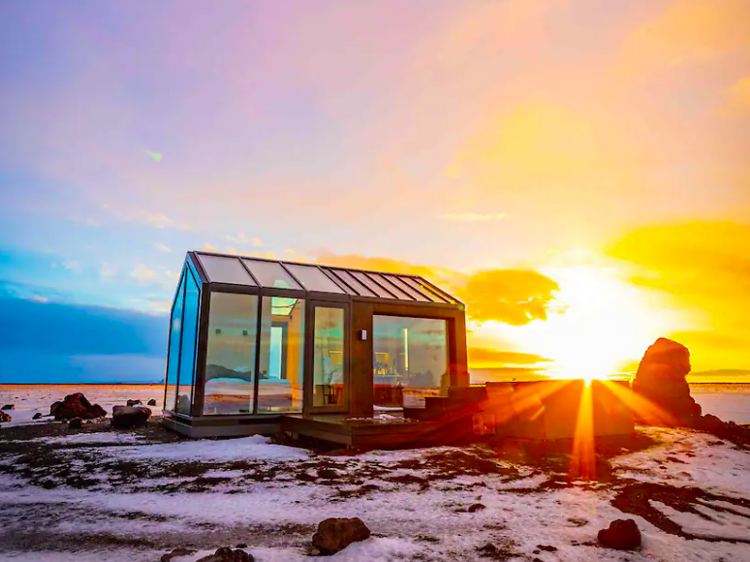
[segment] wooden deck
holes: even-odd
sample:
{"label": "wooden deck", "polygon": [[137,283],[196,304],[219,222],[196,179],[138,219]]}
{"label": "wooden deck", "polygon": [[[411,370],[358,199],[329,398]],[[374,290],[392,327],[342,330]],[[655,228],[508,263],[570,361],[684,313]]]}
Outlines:
{"label": "wooden deck", "polygon": [[[458,442],[467,436],[467,429],[459,426],[465,425],[454,422],[436,421],[424,421],[405,419],[398,414],[389,413],[401,419],[385,421],[377,418],[350,418],[346,415],[334,414],[322,414],[305,416],[301,414],[284,415],[281,420],[281,429],[297,436],[302,436],[340,444],[347,447],[368,449],[375,448],[385,448],[389,449],[426,446]],[[449,438],[453,432],[455,439]]]}

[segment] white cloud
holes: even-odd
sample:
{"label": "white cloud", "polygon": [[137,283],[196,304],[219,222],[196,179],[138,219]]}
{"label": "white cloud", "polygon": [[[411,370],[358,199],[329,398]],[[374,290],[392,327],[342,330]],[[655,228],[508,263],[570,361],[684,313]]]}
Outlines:
{"label": "white cloud", "polygon": [[140,283],[143,284],[153,283],[159,279],[159,275],[153,270],[149,268],[143,264],[139,264],[130,272],[130,276]]}
{"label": "white cloud", "polygon": [[212,244],[210,243],[205,243],[201,248],[201,250],[208,252],[218,252],[218,248]]}
{"label": "white cloud", "polygon": [[114,277],[117,273],[116,269],[106,264],[103,264],[99,271],[100,276],[106,278],[110,278]]}
{"label": "white cloud", "polygon": [[159,243],[158,243],[154,245],[157,249],[163,252],[168,252],[166,253],[172,252],[172,248],[163,244]]}
{"label": "white cloud", "polygon": [[71,260],[67,260],[62,262],[62,264],[64,268],[74,272],[80,272],[81,270],[81,265],[79,261]]}
{"label": "white cloud", "polygon": [[225,235],[224,237],[227,241],[242,245],[247,245],[255,247],[260,247],[264,245],[259,238],[255,237],[250,238],[244,233],[241,232],[236,235]]}
{"label": "white cloud", "polygon": [[37,295],[32,295],[25,300],[27,300],[38,303],[46,303],[50,302],[48,298]]}
{"label": "white cloud", "polygon": [[444,214],[443,218],[449,221],[456,222],[481,222],[502,220],[507,215],[501,212],[497,213],[487,213],[489,214],[470,212],[466,213],[452,213]]}

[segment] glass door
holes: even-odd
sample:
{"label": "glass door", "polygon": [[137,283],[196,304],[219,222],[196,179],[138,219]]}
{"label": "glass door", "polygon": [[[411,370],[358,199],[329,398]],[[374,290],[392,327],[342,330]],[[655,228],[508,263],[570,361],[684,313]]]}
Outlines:
{"label": "glass door", "polygon": [[307,410],[313,412],[348,412],[349,345],[348,304],[312,301],[310,305],[311,319],[309,325],[313,327],[308,333],[311,340],[309,347],[307,372],[311,373],[306,394]]}

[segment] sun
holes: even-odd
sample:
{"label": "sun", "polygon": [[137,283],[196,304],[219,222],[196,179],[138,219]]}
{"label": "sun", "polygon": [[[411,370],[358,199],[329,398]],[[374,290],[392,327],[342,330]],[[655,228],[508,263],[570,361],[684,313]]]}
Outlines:
{"label": "sun", "polygon": [[556,281],[560,287],[554,306],[546,321],[535,321],[525,326],[515,327],[495,326],[499,340],[510,341],[520,349],[538,354],[553,361],[545,373],[557,378],[594,380],[622,375],[622,365],[639,359],[647,347],[657,338],[685,327],[666,305],[645,289],[632,284],[620,268],[596,263],[587,263],[541,268],[543,273]]}

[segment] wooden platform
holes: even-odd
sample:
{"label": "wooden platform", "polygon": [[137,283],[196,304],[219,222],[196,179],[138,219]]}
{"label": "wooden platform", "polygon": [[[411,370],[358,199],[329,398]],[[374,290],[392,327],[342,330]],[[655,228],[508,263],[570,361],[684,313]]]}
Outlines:
{"label": "wooden platform", "polygon": [[340,444],[352,448],[398,448],[428,446],[439,444],[444,445],[461,442],[468,436],[463,424],[404,419],[398,414],[391,414],[401,419],[385,422],[376,418],[352,419],[345,415],[325,414],[304,416],[299,415],[284,415],[281,420],[281,429],[290,433],[296,437],[307,437]]}

